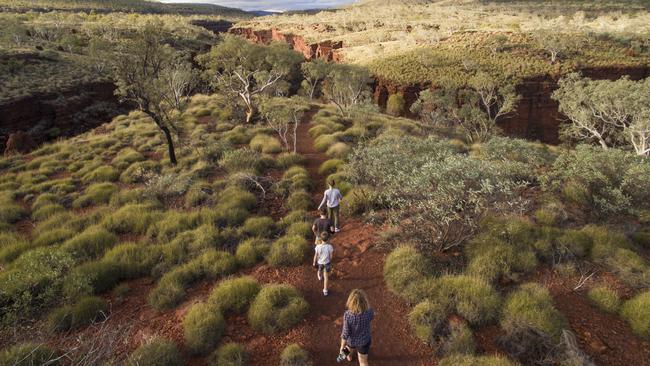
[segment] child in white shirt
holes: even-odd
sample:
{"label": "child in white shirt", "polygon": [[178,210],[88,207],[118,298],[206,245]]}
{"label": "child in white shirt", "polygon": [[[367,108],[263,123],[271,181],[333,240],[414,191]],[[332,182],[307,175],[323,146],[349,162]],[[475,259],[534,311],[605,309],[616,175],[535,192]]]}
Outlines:
{"label": "child in white shirt", "polygon": [[317,276],[320,282],[323,278],[324,280],[323,296],[328,296],[328,278],[331,271],[331,261],[334,249],[332,245],[328,241],[329,236],[327,232],[322,232],[320,238],[315,248],[315,254],[313,260],[313,266],[317,268]]}

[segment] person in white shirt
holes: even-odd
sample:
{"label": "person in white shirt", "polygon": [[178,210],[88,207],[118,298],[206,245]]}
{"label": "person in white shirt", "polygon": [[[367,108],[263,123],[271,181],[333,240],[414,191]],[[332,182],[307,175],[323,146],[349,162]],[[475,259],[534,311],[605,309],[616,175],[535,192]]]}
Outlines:
{"label": "person in white shirt", "polygon": [[335,187],[335,182],[333,179],[329,184],[329,188],[324,192],[324,196],[318,208],[321,209],[325,206],[327,207],[328,218],[334,223],[334,232],[340,232],[339,219],[339,213],[340,203],[343,198],[340,191]]}
{"label": "person in white shirt", "polygon": [[313,266],[317,268],[317,276],[319,281],[324,280],[323,296],[328,296],[329,274],[331,271],[331,262],[334,249],[332,245],[328,242],[329,234],[328,232],[322,232],[315,249],[315,254],[313,260]]}

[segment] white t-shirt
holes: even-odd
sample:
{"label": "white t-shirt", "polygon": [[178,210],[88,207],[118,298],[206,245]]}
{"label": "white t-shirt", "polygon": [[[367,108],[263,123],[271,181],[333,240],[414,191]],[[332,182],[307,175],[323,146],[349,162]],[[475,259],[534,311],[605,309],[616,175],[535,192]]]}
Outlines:
{"label": "white t-shirt", "polygon": [[332,258],[333,250],[334,250],[332,245],[327,243],[323,244],[320,244],[315,247],[315,250],[317,258],[317,263],[321,265],[325,265],[330,263]]}
{"label": "white t-shirt", "polygon": [[339,206],[342,196],[340,192],[337,188],[329,188],[324,192],[324,196],[319,208],[322,207],[326,203],[328,208],[333,208]]}

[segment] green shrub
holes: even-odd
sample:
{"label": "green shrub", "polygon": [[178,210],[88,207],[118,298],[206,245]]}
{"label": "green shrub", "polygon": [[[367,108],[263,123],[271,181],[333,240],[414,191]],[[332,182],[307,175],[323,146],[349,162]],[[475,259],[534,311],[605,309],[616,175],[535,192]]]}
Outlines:
{"label": "green shrub", "polygon": [[240,344],[231,342],[232,343],[227,343],[221,346],[210,356],[209,363],[210,365],[221,366],[246,366],[248,363],[248,355],[244,346]]}
{"label": "green shrub", "polygon": [[242,277],[224,280],[212,291],[209,298],[209,302],[222,312],[225,313],[230,311],[240,313],[246,311],[249,305],[260,291],[260,286],[254,278],[246,276]]}
{"label": "green shrub", "polygon": [[134,163],[145,160],[145,158],[142,154],[135,150],[131,148],[125,148],[120,151],[112,161],[113,165],[121,169],[125,169]]}
{"label": "green shrub", "polygon": [[321,164],[318,171],[319,174],[325,176],[335,173],[336,173],[339,168],[345,164],[346,163],[342,160],[338,159],[330,159]]}
{"label": "green shrub", "polygon": [[452,356],[444,358],[439,361],[438,366],[517,366],[518,364],[514,362],[509,360],[503,356],[481,356],[459,355],[454,355]]}
{"label": "green shrub", "polygon": [[238,126],[222,135],[230,144],[239,145],[248,144],[252,137],[251,130],[243,126]]}
{"label": "green shrub", "polygon": [[429,300],[421,302],[414,307],[409,314],[408,320],[416,335],[419,339],[426,343],[434,343],[446,327],[446,321],[450,311],[449,306],[446,299],[434,299],[433,301]]}
{"label": "green shrub", "polygon": [[279,153],[283,150],[283,146],[277,138],[270,136],[266,134],[257,134],[250,142],[250,148],[256,151],[269,154],[274,153]]}
{"label": "green shrub", "polygon": [[473,355],[477,349],[474,340],[474,336],[471,329],[465,323],[460,323],[458,324],[450,324],[450,334],[443,341],[440,347],[440,353],[444,355]]}
{"label": "green shrub", "polygon": [[100,226],[91,226],[79,234],[65,242],[62,247],[66,251],[70,252],[73,257],[80,261],[95,259],[100,257],[118,241],[117,237],[113,234],[109,232],[104,228]]}
{"label": "green shrub", "polygon": [[307,212],[304,210],[296,210],[298,211],[293,211],[289,212],[286,216],[281,219],[279,223],[279,226],[283,228],[287,228],[293,224],[297,222],[307,222]]}
{"label": "green shrub", "polygon": [[83,195],[76,199],[73,203],[73,208],[82,208],[90,206],[104,204],[108,204],[111,200],[114,194],[118,192],[117,186],[111,183],[97,183],[88,187]]}
{"label": "green shrub", "polygon": [[205,354],[215,349],[225,329],[225,322],[223,317],[220,312],[208,305],[203,303],[198,303],[191,307],[183,319],[184,338],[186,346],[195,354]]}
{"label": "green shrub", "polygon": [[308,132],[312,138],[316,138],[322,135],[329,134],[333,133],[334,131],[329,126],[323,125],[317,125],[312,127],[308,130]]}
{"label": "green shrub", "polygon": [[40,207],[53,204],[60,204],[60,197],[54,194],[50,193],[44,193],[39,195],[34,200],[31,205],[32,211],[37,211]]}
{"label": "green shrub", "polygon": [[303,349],[297,344],[289,344],[282,352],[280,358],[280,366],[312,366],[313,364],[307,351]]}
{"label": "green shrub", "polygon": [[323,152],[327,151],[330,147],[338,142],[338,140],[335,136],[331,135],[322,135],[318,137],[317,137],[314,142],[314,146],[318,151]]}
{"label": "green shrub", "polygon": [[270,217],[251,217],[246,220],[240,230],[243,235],[266,238],[271,236],[275,231],[275,224],[274,220]]}
{"label": "green shrub", "polygon": [[[50,230],[45,230],[38,234],[32,242],[33,246],[36,247],[52,246],[53,245],[62,243],[75,235],[74,231],[68,228],[63,227],[63,228],[54,229]],[[54,216],[55,219],[58,216]]]}
{"label": "green shrub", "polygon": [[562,187],[562,196],[567,202],[575,204],[583,207],[587,207],[592,204],[593,197],[589,189],[585,184],[580,182],[576,180],[567,180]]}
{"label": "green shrub", "polygon": [[352,148],[347,144],[343,142],[337,142],[328,147],[326,151],[326,155],[331,158],[341,159],[345,158],[352,152]]}
{"label": "green shrub", "polygon": [[347,216],[356,216],[364,214],[377,209],[381,209],[382,206],[376,193],[372,187],[367,186],[357,186],[349,190],[344,197],[345,204],[341,209],[343,210],[343,214]]}
{"label": "green shrub", "polygon": [[185,364],[183,360],[182,356],[175,343],[166,339],[156,338],[137,348],[129,357],[127,363],[130,366],[180,366]]}
{"label": "green shrub", "polygon": [[393,116],[399,116],[403,114],[405,106],[405,102],[404,97],[400,94],[391,94],[387,101],[386,109],[386,113]]}
{"label": "green shrub", "polygon": [[501,299],[497,291],[492,288],[489,284],[483,280],[473,277],[465,275],[444,275],[436,280],[433,285],[429,295],[429,299],[445,298],[453,300],[450,305],[455,311],[473,325],[484,324],[492,320],[498,316],[501,303]]}
{"label": "green shrub", "polygon": [[205,203],[210,199],[210,195],[212,190],[209,185],[203,182],[198,182],[190,187],[185,195],[184,199],[185,207],[188,208],[197,207]]}
{"label": "green shrub", "polygon": [[60,361],[54,361],[59,358],[57,352],[45,344],[39,344],[30,342],[27,342],[12,346],[0,351],[0,365],[15,366],[55,365],[59,365]]}
{"label": "green shrub", "polygon": [[12,224],[17,222],[23,218],[27,215],[27,211],[21,206],[12,202],[4,201],[0,201],[0,224],[1,222]]}
{"label": "green shrub", "polygon": [[129,243],[124,243],[114,247],[107,252],[103,258],[103,262],[112,263],[116,263],[119,267],[124,278],[135,278],[148,274],[156,263],[158,262],[161,251],[158,246],[145,246],[141,244]]}
{"label": "green shrub", "polygon": [[97,297],[83,297],[75,305],[62,307],[57,309],[50,314],[48,318],[48,329],[53,332],[63,332],[92,324],[96,321],[105,319],[107,317],[108,305],[106,301]]}
{"label": "green shrub", "polygon": [[0,248],[0,263],[9,263],[16,259],[24,252],[30,249],[32,247],[27,240],[15,234],[11,233],[4,232],[0,232],[0,242],[4,244]]}
{"label": "green shrub", "polygon": [[86,263],[74,268],[66,277],[64,281],[63,288],[64,295],[68,298],[75,299],[83,295],[90,295],[102,293],[111,289],[122,279],[127,277],[128,272],[123,270],[122,266],[116,263],[107,261],[95,261]]}
{"label": "green shrub", "polygon": [[288,329],[300,322],[308,312],[309,306],[296,289],[288,285],[266,285],[261,290],[249,308],[248,315],[249,324],[255,329],[269,334],[279,331]]}
{"label": "green shrub", "polygon": [[231,186],[220,192],[218,206],[217,204],[217,209],[222,210],[226,210],[230,209],[239,208],[249,210],[253,209],[257,204],[257,199],[255,195],[241,188],[235,186]]}
{"label": "green shrub", "polygon": [[414,248],[410,246],[403,246],[394,250],[386,259],[383,270],[384,278],[389,290],[408,301],[414,303],[421,301],[415,290],[418,284],[419,284],[432,274],[430,264],[426,258]]}
{"label": "green shrub", "polygon": [[554,226],[560,224],[568,218],[565,210],[562,204],[557,202],[551,202],[546,204],[535,212],[535,218],[538,224],[545,226]]}
{"label": "green shrub", "polygon": [[650,339],[650,291],[647,290],[639,294],[627,301],[623,303],[620,313],[623,318],[629,323],[633,331],[638,335],[646,339]]}
{"label": "green shrub", "polygon": [[163,217],[150,226],[146,233],[148,237],[156,238],[159,242],[164,243],[172,240],[180,233],[197,228],[201,222],[201,218],[199,212],[187,212],[171,210],[164,213]]}
{"label": "green shrub", "polygon": [[568,327],[563,315],[557,311],[553,305],[553,301],[547,289],[535,283],[528,283],[522,285],[515,291],[508,296],[505,302],[501,322],[501,326],[507,333],[512,334],[523,328],[531,328],[548,336],[557,341],[559,340],[562,330]]}
{"label": "green shrub", "polygon": [[292,210],[303,210],[308,211],[313,205],[313,201],[311,195],[305,191],[296,191],[290,195],[287,202],[287,206]]}
{"label": "green shrub", "polygon": [[301,155],[296,153],[282,153],[276,157],[276,164],[278,168],[285,169],[291,166],[302,164],[305,162],[305,158]]}
{"label": "green shrub", "polygon": [[82,182],[86,184],[90,183],[105,182],[112,182],[116,181],[120,177],[120,173],[114,168],[110,166],[101,166],[90,172],[86,174],[81,178]]}
{"label": "green shrub", "polygon": [[196,259],[201,263],[203,275],[209,279],[216,279],[230,274],[236,271],[237,267],[236,261],[233,255],[225,251],[209,250]]}
{"label": "green shrub", "polygon": [[620,306],[620,300],[616,292],[608,287],[604,286],[599,286],[593,288],[589,291],[587,296],[592,304],[602,310],[611,313],[617,313]]}
{"label": "green shrub", "polygon": [[40,221],[48,219],[53,216],[57,214],[66,210],[62,205],[58,204],[49,204],[45,205],[39,206],[40,207],[32,212],[32,218],[36,221]]}
{"label": "green shrub", "polygon": [[130,204],[122,207],[106,217],[103,221],[103,225],[109,230],[118,234],[145,234],[150,225],[158,219],[158,212],[152,210],[156,209],[148,204]]}
{"label": "green shrub", "polygon": [[251,267],[262,260],[266,256],[270,249],[270,243],[268,240],[260,238],[251,238],[237,245],[235,256],[237,262],[240,267]]}
{"label": "green shrub", "polygon": [[261,156],[259,152],[245,148],[239,149],[225,152],[223,156],[219,161],[219,165],[225,169],[228,173],[245,172],[251,172],[255,173],[258,172],[261,166]]}
{"label": "green shrub", "polygon": [[285,266],[296,266],[302,264],[310,248],[308,242],[303,237],[295,236],[285,236],[273,242],[266,258],[267,262],[272,266],[276,267]]}
{"label": "green shrub", "polygon": [[140,183],[144,182],[148,174],[155,173],[160,173],[162,167],[160,163],[148,160],[146,161],[136,162],[130,165],[127,169],[123,171],[119,178],[120,181],[127,184]]}
{"label": "green shrub", "polygon": [[313,234],[310,223],[305,222],[297,222],[290,225],[286,230],[286,236],[300,236],[304,238],[309,239]]}
{"label": "green shrub", "polygon": [[645,229],[647,230],[645,231],[641,231],[635,232],[632,236],[632,241],[637,245],[641,247],[646,249],[650,249],[650,230]]}

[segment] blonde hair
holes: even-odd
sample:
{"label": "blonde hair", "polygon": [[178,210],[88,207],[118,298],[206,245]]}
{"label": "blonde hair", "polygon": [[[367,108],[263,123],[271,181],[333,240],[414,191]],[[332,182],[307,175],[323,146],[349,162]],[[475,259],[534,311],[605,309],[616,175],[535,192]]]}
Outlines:
{"label": "blonde hair", "polygon": [[324,244],[324,242],[321,238],[317,238],[315,242],[316,245]]}
{"label": "blonde hair", "polygon": [[353,313],[360,314],[368,310],[370,306],[367,295],[363,290],[359,289],[355,289],[351,291],[351,292],[347,300],[346,305],[347,309]]}

